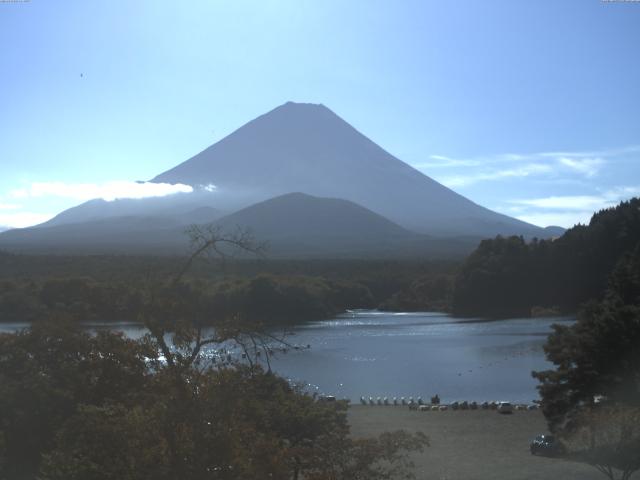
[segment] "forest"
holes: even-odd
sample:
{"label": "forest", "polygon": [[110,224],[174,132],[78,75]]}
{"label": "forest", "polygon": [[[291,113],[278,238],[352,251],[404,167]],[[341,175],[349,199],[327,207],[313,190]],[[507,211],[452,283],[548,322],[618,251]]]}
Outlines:
{"label": "forest", "polygon": [[553,364],[553,369],[531,372],[539,382],[538,389],[540,394],[542,410],[550,430],[561,438],[563,459],[586,463],[594,467],[611,480],[629,480],[640,467],[640,351],[637,347],[640,343],[640,249],[636,248],[633,253],[624,255],[609,277],[602,299],[588,302],[578,312],[576,322],[569,325],[555,325],[544,346],[547,360]]}
{"label": "forest", "polygon": [[586,301],[602,299],[610,275],[619,263],[625,261],[625,256],[640,248],[640,199],[634,198],[613,208],[602,210],[594,214],[589,224],[575,226],[556,239],[527,241],[521,237],[499,237],[482,241],[460,268],[456,276],[451,308],[454,315],[493,317],[528,316],[539,312],[557,314],[574,314]]}
{"label": "forest", "polygon": [[[447,310],[449,302],[456,264],[452,262],[336,260],[291,261],[262,259],[238,259],[228,261],[197,259],[186,279],[190,294],[209,304],[213,315],[235,310],[254,317],[259,313],[263,322],[270,324],[288,324],[331,317],[348,309],[359,308],[378,308],[390,310]],[[179,270],[183,257],[159,257],[19,255],[0,252],[0,322],[34,322],[52,312],[62,313],[79,321],[135,321],[139,318],[141,299],[154,281],[167,278]]]}

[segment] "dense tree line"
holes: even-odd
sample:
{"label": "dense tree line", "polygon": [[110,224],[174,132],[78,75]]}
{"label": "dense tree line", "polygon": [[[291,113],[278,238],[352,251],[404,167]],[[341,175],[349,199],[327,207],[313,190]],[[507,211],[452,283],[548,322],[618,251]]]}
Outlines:
{"label": "dense tree line", "polygon": [[527,316],[537,307],[561,313],[575,313],[581,304],[589,300],[602,298],[607,285],[607,280],[619,260],[632,251],[640,244],[640,199],[635,198],[612,208],[603,210],[594,214],[589,224],[575,226],[559,238],[552,240],[534,240],[527,242],[521,237],[498,238],[483,241],[464,263],[456,278],[452,303],[452,311],[458,315],[474,315],[502,317],[520,315]]}
{"label": "dense tree line", "polygon": [[561,436],[569,449],[569,458],[589,463],[613,480],[617,470],[621,479],[628,479],[636,470],[640,470],[640,348],[640,245],[631,253],[623,256],[610,276],[608,287],[602,300],[590,302],[581,309],[576,324],[568,326],[556,325],[545,346],[547,359],[554,364],[554,369],[533,373],[540,382],[539,390],[542,400],[542,407],[550,428]]}
{"label": "dense tree line", "polygon": [[435,273],[422,275],[405,287],[392,295],[380,304],[378,308],[391,311],[436,311],[445,312],[450,311],[455,277],[454,274]]}
{"label": "dense tree line", "polygon": [[[372,295],[367,287],[359,283],[347,281],[332,281],[317,277],[260,275],[251,278],[237,278],[212,282],[201,279],[192,279],[186,284],[190,295],[197,297],[199,302],[207,304],[213,318],[233,311],[269,324],[286,324],[330,317],[349,308],[371,308],[375,306]],[[34,322],[52,313],[61,314],[79,321],[135,321],[139,318],[142,298],[149,287],[149,282],[103,281],[99,282],[88,278],[71,277],[47,279],[40,281],[0,281],[0,322]]]}
{"label": "dense tree line", "polygon": [[545,414],[553,428],[571,425],[572,415],[581,405],[593,405],[595,398],[605,397],[612,403],[640,406],[640,306],[640,246],[631,254],[625,255],[619,262],[609,280],[609,286],[602,300],[587,303],[581,310],[576,323],[571,325],[556,325],[545,346],[546,356],[558,369],[533,374],[541,381],[540,389]]}
{"label": "dense tree line", "polygon": [[[291,323],[330,317],[349,308],[381,308],[391,310],[448,310],[451,296],[453,272],[457,264],[448,262],[364,261],[349,261],[316,260],[302,261],[236,259],[232,261],[211,260],[207,261],[198,258],[193,264],[186,279],[189,285],[217,309],[243,309],[250,313],[260,312],[265,321],[273,323]],[[0,253],[0,322],[36,321],[51,312],[64,313],[81,321],[136,321],[141,298],[151,278],[167,278],[181,266],[185,257],[89,256],[66,257],[49,255],[37,256],[6,254]]]}
{"label": "dense tree line", "polygon": [[[284,259],[270,258],[268,252],[261,258],[241,257],[232,259],[206,258],[196,258],[189,271],[189,277],[215,281],[230,278],[251,278],[261,274],[270,274],[278,276],[300,275],[310,277],[320,277],[332,280],[354,281],[365,284],[376,298],[382,297],[387,298],[423,275],[450,274],[460,265],[458,261],[438,261],[419,259]],[[183,266],[185,256],[97,255],[33,255],[9,253],[0,250],[0,280],[61,278],[78,277],[91,278],[97,281],[142,281],[150,276],[159,277],[170,275]]]}
{"label": "dense tree line", "polygon": [[367,287],[356,282],[340,281],[331,281],[316,277],[259,275],[253,278],[219,282],[212,288],[212,310],[224,315],[234,312],[238,312],[245,317],[262,321],[267,324],[292,323],[303,321],[328,318],[349,308],[371,308],[375,306],[371,293]]}

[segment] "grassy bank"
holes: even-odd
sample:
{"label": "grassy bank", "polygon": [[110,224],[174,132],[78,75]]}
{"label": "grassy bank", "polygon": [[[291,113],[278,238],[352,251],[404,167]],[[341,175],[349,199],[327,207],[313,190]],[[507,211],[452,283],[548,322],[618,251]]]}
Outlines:
{"label": "grassy bank", "polygon": [[385,431],[404,429],[412,432],[421,431],[430,437],[431,446],[422,453],[412,456],[416,466],[416,478],[421,479],[456,480],[461,479],[523,480],[527,479],[598,480],[603,476],[590,466],[557,459],[534,456],[529,453],[529,442],[537,434],[546,432],[545,419],[540,411],[518,411],[511,415],[501,415],[492,410],[431,412],[410,411],[407,407],[362,406],[356,404],[349,409],[348,417],[354,437],[370,437]]}

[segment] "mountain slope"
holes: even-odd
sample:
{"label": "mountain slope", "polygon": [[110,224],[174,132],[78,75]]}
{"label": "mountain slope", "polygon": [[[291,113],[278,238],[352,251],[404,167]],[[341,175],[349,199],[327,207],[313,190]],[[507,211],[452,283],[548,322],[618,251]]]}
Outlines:
{"label": "mountain slope", "polygon": [[269,246],[268,255],[283,256],[339,256],[362,257],[376,255],[401,257],[414,255],[431,256],[454,256],[469,253],[479,239],[439,239],[411,232],[381,216],[353,202],[341,199],[321,198],[299,193],[291,193],[260,202],[221,219],[215,223],[230,232],[237,228],[249,229],[256,239],[268,242]]}
{"label": "mountain slope", "polygon": [[143,217],[166,218],[169,223],[193,215],[206,215],[204,221],[209,222],[220,217],[224,214],[213,207],[215,202],[214,195],[210,192],[201,189],[192,193],[178,193],[162,197],[155,197],[139,199],[126,198],[109,201],[101,199],[94,199],[62,212],[40,226],[50,226],[91,222],[98,219],[110,219],[118,217]]}
{"label": "mountain slope", "polygon": [[[417,255],[429,257],[460,256],[469,253],[480,239],[439,239],[411,232],[365,208],[346,200],[313,197],[305,194],[293,193],[274,198],[248,207],[214,222],[228,233],[239,229],[249,229],[257,241],[268,243],[267,257],[341,257],[360,258],[373,256],[402,257]],[[0,248],[21,252],[72,253],[122,253],[177,254],[186,253],[189,239],[185,233],[186,219],[198,224],[212,212],[205,208],[179,219],[133,216],[108,218],[76,223],[14,230],[0,234]]]}
{"label": "mountain slope", "polygon": [[98,253],[165,254],[186,252],[187,245],[184,233],[185,226],[176,220],[159,217],[124,216],[120,217],[106,218],[76,223],[9,230],[0,234],[0,248],[14,252],[29,253],[66,253],[91,254]]}
{"label": "mountain slope", "polygon": [[290,193],[255,204],[221,219],[217,223],[225,227],[244,226],[251,228],[257,237],[281,238],[292,237],[320,237],[328,235],[356,238],[416,236],[414,234],[381,216],[352,202],[340,199],[320,198],[300,193]]}
{"label": "mountain slope", "polygon": [[248,123],[220,141],[181,164],[155,177],[152,181],[194,185],[215,185],[223,209],[234,209],[279,195],[296,191],[318,196],[347,199],[366,207],[409,229],[434,235],[468,235],[491,236],[502,234],[544,235],[543,229],[481,207],[437,182],[389,154],[324,106],[289,102]]}
{"label": "mountain slope", "polygon": [[[186,206],[181,204],[180,208],[168,208],[164,211],[158,209],[155,216],[143,214],[144,209],[137,215],[118,215],[116,210],[111,210],[112,215],[101,217],[89,217],[85,219],[86,212],[82,212],[78,215],[71,209],[63,212],[61,224],[51,221],[36,227],[9,230],[0,234],[0,248],[23,252],[106,253],[184,253],[187,247],[185,230],[189,225],[211,223],[221,217],[220,212],[210,207],[199,207],[192,210],[183,211]],[[111,203],[96,199],[93,204]],[[74,219],[79,216],[80,220],[67,222]]]}

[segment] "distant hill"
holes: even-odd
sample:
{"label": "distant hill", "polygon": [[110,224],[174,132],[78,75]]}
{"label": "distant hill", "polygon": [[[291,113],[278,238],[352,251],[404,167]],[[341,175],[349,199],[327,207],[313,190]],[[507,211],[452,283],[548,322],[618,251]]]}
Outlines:
{"label": "distant hill", "polygon": [[221,219],[216,223],[231,231],[237,227],[250,229],[256,238],[267,241],[270,246],[269,251],[271,255],[284,256],[339,256],[360,257],[374,255],[402,257],[414,255],[429,256],[460,256],[469,252],[480,239],[459,239],[444,241],[440,239],[414,233],[363,207],[347,200],[315,197],[300,193],[290,193],[258,203]]}
{"label": "distant hill", "polygon": [[185,253],[187,249],[186,237],[182,233],[186,225],[181,225],[178,221],[160,217],[142,217],[128,216],[93,220],[77,223],[9,230],[0,234],[0,249],[23,253],[38,253],[91,254],[100,253],[141,254],[164,254]]}
{"label": "distant hill", "polygon": [[586,301],[600,298],[606,288],[609,277],[617,264],[627,262],[627,256],[640,252],[640,199],[634,198],[613,208],[602,210],[593,215],[589,225],[578,225],[568,230],[560,237],[554,240],[527,242],[519,237],[501,237],[482,241],[478,247],[467,259],[457,276],[453,301],[454,313],[459,315],[482,316],[506,316],[529,315],[534,307],[566,313],[573,313]]}
{"label": "distant hill", "polygon": [[[220,212],[210,207],[199,207],[183,212],[179,209],[163,211],[156,216],[131,215],[127,216],[117,216],[114,211],[113,216],[102,218],[93,218],[73,223],[65,223],[59,224],[51,221],[36,227],[9,230],[0,234],[0,248],[22,252],[55,253],[130,253],[135,254],[152,253],[165,254],[186,252],[188,247],[184,231],[189,225],[211,223],[220,218]],[[70,209],[69,215],[74,215]]]}
{"label": "distant hill", "polygon": [[290,193],[261,202],[222,218],[218,223],[228,228],[237,225],[250,227],[257,237],[274,239],[297,237],[322,238],[326,237],[372,239],[414,236],[416,235],[381,216],[361,206],[347,200],[315,197],[301,193]]}
{"label": "distant hill", "polygon": [[[267,242],[269,247],[267,253],[271,257],[339,257],[360,258],[373,256],[402,257],[417,255],[429,257],[455,257],[469,253],[480,238],[448,239],[444,240],[414,233],[407,230],[371,211],[346,200],[319,198],[299,193],[293,193],[271,199],[243,209],[213,222],[230,233],[238,229],[249,229],[257,240]],[[202,209],[182,218],[170,220],[158,217],[116,217],[71,224],[12,230],[0,236],[0,247],[23,252],[40,251],[50,253],[146,253],[169,254],[187,252],[188,239],[184,232],[187,216],[199,224],[198,218],[206,218],[209,210]]]}

